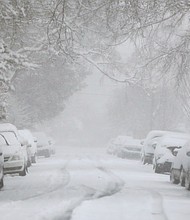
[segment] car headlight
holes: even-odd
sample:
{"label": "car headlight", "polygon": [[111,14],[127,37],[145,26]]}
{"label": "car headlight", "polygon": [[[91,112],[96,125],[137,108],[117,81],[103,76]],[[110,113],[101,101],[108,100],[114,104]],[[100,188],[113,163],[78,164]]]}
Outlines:
{"label": "car headlight", "polygon": [[16,160],[20,160],[21,159],[20,155],[14,155],[11,160],[13,161]]}

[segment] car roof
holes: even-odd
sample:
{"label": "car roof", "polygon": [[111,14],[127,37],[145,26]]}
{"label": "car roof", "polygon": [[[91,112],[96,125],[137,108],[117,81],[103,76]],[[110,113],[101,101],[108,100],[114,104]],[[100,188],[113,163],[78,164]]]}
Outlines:
{"label": "car roof", "polygon": [[14,132],[18,139],[19,136],[18,131],[16,127],[17,126],[12,125],[14,124],[7,123],[3,123],[1,124],[0,125],[0,132]]}

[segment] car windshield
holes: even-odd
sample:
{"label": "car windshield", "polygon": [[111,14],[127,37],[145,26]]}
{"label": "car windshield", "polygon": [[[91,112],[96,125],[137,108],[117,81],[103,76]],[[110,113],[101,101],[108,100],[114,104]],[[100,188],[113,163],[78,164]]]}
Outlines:
{"label": "car windshield", "polygon": [[0,136],[0,146],[8,145],[8,144],[5,139],[1,134]]}
{"label": "car windshield", "polygon": [[10,145],[19,145],[19,142],[14,132],[8,131],[6,132],[2,132],[2,135],[6,140],[9,146]]}

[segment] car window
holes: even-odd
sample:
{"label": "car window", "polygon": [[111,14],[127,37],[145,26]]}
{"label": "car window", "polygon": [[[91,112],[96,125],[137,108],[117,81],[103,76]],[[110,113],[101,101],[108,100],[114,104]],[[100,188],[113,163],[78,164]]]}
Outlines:
{"label": "car window", "polygon": [[0,146],[8,145],[5,139],[1,134],[0,137]]}
{"label": "car window", "polygon": [[10,145],[19,145],[19,142],[15,134],[16,133],[9,131],[11,132],[2,132],[2,134],[6,140],[9,146]]}

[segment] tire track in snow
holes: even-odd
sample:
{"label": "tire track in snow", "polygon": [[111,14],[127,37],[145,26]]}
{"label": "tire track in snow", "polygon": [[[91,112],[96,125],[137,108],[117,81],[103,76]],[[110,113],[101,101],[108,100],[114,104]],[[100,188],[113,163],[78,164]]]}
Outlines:
{"label": "tire track in snow", "polygon": [[[11,202],[12,205],[17,203],[18,202],[23,202],[28,200],[42,197],[48,195],[46,194],[50,194],[66,186],[67,186],[70,180],[69,172],[66,169],[68,161],[59,171],[61,178],[62,176],[63,181],[62,181],[57,185],[53,187],[49,186],[51,187],[47,188],[49,189],[42,192],[37,193],[33,195],[24,197],[22,199],[16,200]],[[9,206],[11,204],[9,203],[7,204],[3,205],[5,206]],[[51,176],[51,180],[54,176],[54,174],[52,178]],[[2,191],[7,191],[5,190],[4,190]]]}
{"label": "tire track in snow", "polygon": [[77,200],[68,207],[61,216],[57,216],[52,219],[53,220],[70,220],[72,219],[72,215],[75,209],[81,205],[82,205],[83,202],[91,200],[96,200],[104,197],[108,197],[113,195],[117,193],[122,189],[124,185],[124,181],[123,181],[117,176],[109,170],[102,166],[95,166],[95,170],[96,169],[100,171],[104,174],[105,174],[109,177],[109,181],[107,183],[105,188],[101,190],[100,189],[98,190],[92,187],[91,187],[84,185],[79,186],[86,191],[85,195]]}
{"label": "tire track in snow", "polygon": [[132,191],[132,190],[136,191],[140,191],[145,192],[150,195],[152,200],[150,206],[151,204],[151,214],[153,218],[153,220],[168,220],[168,218],[165,212],[163,204],[163,196],[158,191],[154,190],[148,189],[141,187],[135,188],[127,187],[126,186],[127,190]]}
{"label": "tire track in snow", "polygon": [[154,220],[168,220],[168,219],[163,206],[163,197],[159,192],[150,190],[149,193],[150,191],[153,201],[152,200],[152,205],[151,210],[152,208],[152,214],[154,218]]}
{"label": "tire track in snow", "polygon": [[68,185],[68,184],[70,180],[69,172],[65,169],[67,168],[62,168],[60,171],[60,173],[64,174],[62,173],[64,173],[66,178],[63,179],[66,180],[58,184],[57,186],[50,189],[46,191],[30,196],[27,197],[22,199],[21,201],[24,201],[40,197],[47,196],[47,194],[53,193],[54,192]]}

